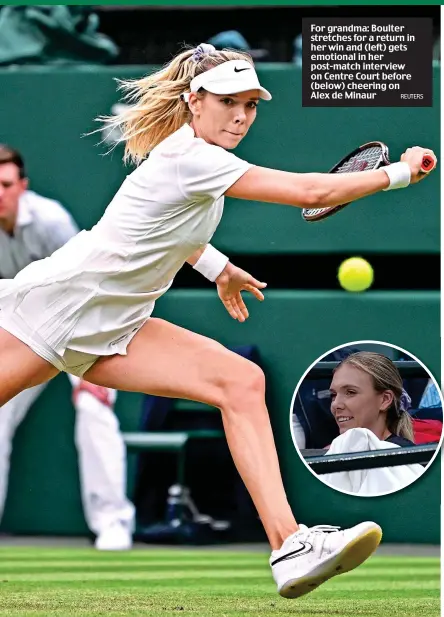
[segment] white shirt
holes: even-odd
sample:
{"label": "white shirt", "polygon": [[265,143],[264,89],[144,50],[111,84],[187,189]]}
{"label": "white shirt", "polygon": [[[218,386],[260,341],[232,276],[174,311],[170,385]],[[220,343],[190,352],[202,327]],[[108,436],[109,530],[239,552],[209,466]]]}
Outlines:
{"label": "white shirt", "polygon": [[[330,486],[348,494],[353,494],[361,496],[375,496],[389,494],[402,488],[414,482],[426,469],[420,464],[401,465],[392,466],[322,474],[318,476],[322,481]],[[326,455],[400,448],[398,445],[379,439],[371,430],[363,428],[353,428],[335,438],[329,448]]]}
{"label": "white shirt", "polygon": [[70,215],[59,202],[43,197],[32,191],[24,191],[19,200],[17,217],[13,236],[8,234],[0,227],[0,278],[13,278],[18,272],[31,263],[49,256],[57,249],[64,245],[69,239],[78,233],[78,228]]}
{"label": "white shirt", "polygon": [[[30,265],[15,276],[13,288],[19,284],[23,299],[18,310],[23,315],[32,311],[32,303],[41,307],[49,306],[54,313],[65,315],[58,327],[56,348],[63,350],[64,328],[69,336],[69,348],[102,356],[122,352],[118,344],[143,324],[152,311],[155,300],[169,289],[178,270],[195,251],[209,242],[217,227],[223,213],[224,193],[252,166],[231,153],[194,136],[194,130],[186,124],[156,147],[142,164],[126,178],[99,222],[89,231],[82,231],[49,258]],[[40,318],[33,311],[32,326],[45,341],[52,340],[52,315],[46,309]]]}

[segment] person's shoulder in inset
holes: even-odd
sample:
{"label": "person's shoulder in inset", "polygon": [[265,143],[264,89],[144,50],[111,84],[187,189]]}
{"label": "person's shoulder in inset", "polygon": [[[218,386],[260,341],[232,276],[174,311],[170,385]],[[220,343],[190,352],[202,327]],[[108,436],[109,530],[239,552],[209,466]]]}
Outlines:
{"label": "person's shoulder in inset", "polygon": [[415,444],[414,442],[408,439],[401,436],[392,434],[384,441],[389,442],[402,447],[414,446]]}

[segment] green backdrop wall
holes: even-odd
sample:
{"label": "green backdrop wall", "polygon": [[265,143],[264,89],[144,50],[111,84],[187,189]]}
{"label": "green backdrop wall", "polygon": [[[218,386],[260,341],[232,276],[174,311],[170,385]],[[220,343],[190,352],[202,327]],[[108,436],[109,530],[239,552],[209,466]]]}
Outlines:
{"label": "green backdrop wall", "polygon": [[[90,227],[99,218],[129,169],[121,165],[121,147],[106,157],[107,146],[99,144],[102,134],[81,137],[100,126],[93,119],[101,114],[109,114],[118,97],[114,77],[131,78],[150,71],[153,67],[96,67],[66,70],[38,68],[0,70],[0,115],[8,120],[0,127],[0,140],[9,142],[22,150],[27,159],[32,185],[36,190],[59,199],[72,211],[81,226]],[[301,172],[326,171],[350,150],[367,141],[382,140],[389,146],[392,159],[396,160],[407,147],[418,144],[433,148],[439,154],[440,145],[439,92],[439,71],[434,71],[434,106],[421,108],[301,108],[301,71],[292,65],[260,64],[257,69],[261,80],[274,96],[270,103],[261,102],[257,120],[235,153],[255,164]],[[356,203],[338,216],[313,225],[302,222],[299,210],[286,206],[228,200],[223,222],[215,234],[214,242],[219,248],[235,253],[366,252],[439,252],[439,174],[434,174],[428,181],[407,190],[382,193]]]}

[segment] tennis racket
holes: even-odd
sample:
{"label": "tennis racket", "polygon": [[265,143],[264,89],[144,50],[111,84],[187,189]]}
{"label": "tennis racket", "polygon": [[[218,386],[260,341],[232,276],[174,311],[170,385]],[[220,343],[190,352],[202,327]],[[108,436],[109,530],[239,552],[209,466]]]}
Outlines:
{"label": "tennis racket", "polygon": [[[344,173],[357,172],[367,170],[374,170],[390,164],[388,147],[383,142],[377,141],[373,141],[362,145],[351,152],[337,163],[328,173]],[[305,221],[312,222],[322,220],[338,212],[351,203],[351,201],[340,205],[321,208],[304,208],[302,211],[302,216]],[[423,158],[421,169],[423,173],[428,173],[434,169],[436,162],[432,155],[427,154]]]}

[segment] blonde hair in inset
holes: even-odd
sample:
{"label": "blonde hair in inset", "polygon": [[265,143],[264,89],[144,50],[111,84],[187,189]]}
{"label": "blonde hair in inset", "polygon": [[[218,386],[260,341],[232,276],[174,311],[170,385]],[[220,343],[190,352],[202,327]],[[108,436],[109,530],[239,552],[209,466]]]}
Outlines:
{"label": "blonde hair in inset", "polygon": [[343,365],[347,364],[357,368],[369,374],[372,379],[374,389],[378,392],[389,390],[393,392],[394,398],[393,402],[387,411],[387,428],[394,434],[405,438],[414,441],[414,436],[412,422],[410,414],[401,408],[401,398],[403,391],[403,383],[402,378],[395,364],[386,356],[378,353],[361,351],[352,354],[347,357],[332,371],[335,372]]}
{"label": "blonde hair in inset", "polygon": [[254,66],[251,56],[247,52],[225,49],[220,51],[216,50],[204,54],[199,60],[195,60],[195,48],[186,48],[161,69],[140,79],[128,80],[117,80],[119,84],[118,89],[125,92],[124,98],[130,105],[121,113],[114,116],[102,116],[97,119],[105,124],[105,131],[120,130],[121,140],[125,142],[124,162],[131,161],[138,164],[145,158],[153,148],[192,118],[186,102],[181,99],[181,94],[188,91],[192,80],[196,76],[227,61],[234,60],[247,60]]}

